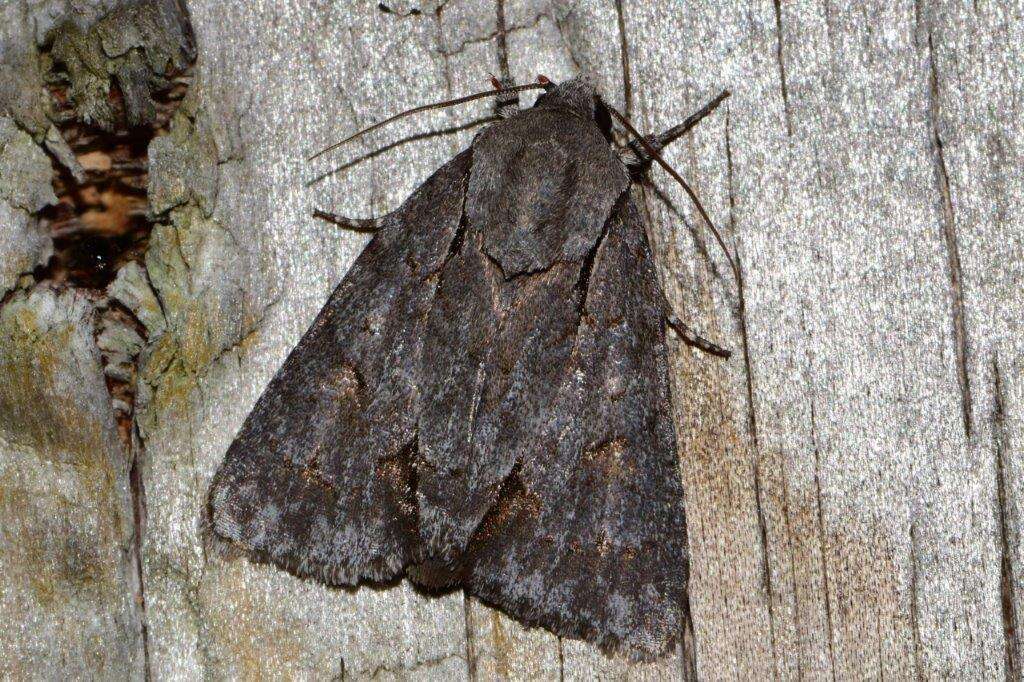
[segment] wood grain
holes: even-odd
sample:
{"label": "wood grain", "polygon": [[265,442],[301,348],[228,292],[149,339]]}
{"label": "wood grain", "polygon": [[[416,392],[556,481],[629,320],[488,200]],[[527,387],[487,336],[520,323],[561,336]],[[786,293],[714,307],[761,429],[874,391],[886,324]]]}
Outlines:
{"label": "wood grain", "polygon": [[[725,362],[673,341],[673,389],[690,539],[690,624],[680,651],[651,666],[631,666],[582,644],[523,626],[459,592],[433,598],[409,588],[331,590],[206,551],[200,522],[208,479],[259,393],[366,241],[309,218],[314,207],[359,217],[384,214],[472,138],[464,124],[489,113],[487,101],[409,119],[310,165],[308,154],[400,109],[486,88],[488,71],[498,72],[496,5],[488,0],[396,1],[383,13],[374,2],[254,2],[241,5],[195,0],[187,3],[198,50],[194,84],[168,135],[152,143],[150,197],[157,223],[141,272],[126,273],[114,294],[131,308],[148,293],[162,311],[138,360],[137,449],[147,499],[142,555],[146,668],[153,678],[598,679],[1017,678],[1022,674],[1024,466],[1024,85],[1024,4],[976,2],[833,3],[504,0],[509,68],[517,82],[585,73],[646,132],[679,122],[724,87],[733,97],[665,155],[692,184],[741,263],[742,290],[681,190],[656,168],[641,193],[664,287],[681,319],[735,353]],[[28,210],[14,206],[7,191],[0,219],[24,232]],[[28,628],[13,655],[27,656],[47,630]],[[374,152],[423,131],[439,133]],[[69,656],[82,655],[69,639],[58,644]],[[27,179],[18,191],[41,191]]]}

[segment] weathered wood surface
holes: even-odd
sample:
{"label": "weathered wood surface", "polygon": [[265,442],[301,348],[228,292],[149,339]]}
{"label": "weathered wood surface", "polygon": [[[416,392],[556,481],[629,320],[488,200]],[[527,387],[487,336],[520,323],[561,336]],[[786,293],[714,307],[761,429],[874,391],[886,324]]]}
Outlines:
{"label": "weathered wood surface", "polygon": [[[319,174],[409,134],[455,127],[489,111],[487,103],[419,116],[310,166],[307,153],[397,109],[482,88],[497,65],[493,1],[393,2],[385,14],[372,2],[195,2],[188,4],[198,55],[193,86],[168,135],[150,144],[150,204],[156,223],[144,262],[124,269],[107,294],[133,309],[149,335],[139,354],[133,438],[126,447],[116,438],[92,331],[95,298],[38,287],[8,295],[0,312],[0,554],[2,618],[20,625],[0,640],[0,674],[56,678],[62,670],[162,679],[291,677],[346,678],[488,679],[1019,678],[1022,670],[1024,427],[1024,8],[1019,2],[777,3],[505,0],[510,67],[517,81],[586,73],[646,131],[675,124],[723,86],[734,92],[724,107],[666,155],[693,184],[742,262],[745,311],[722,258],[679,191],[656,168],[644,196],[665,287],[683,318],[738,352],[726,363],[676,344],[673,377],[691,556],[690,627],[680,653],[650,666],[629,666],[586,645],[527,628],[459,593],[430,599],[407,587],[331,591],[274,570],[207,554],[199,524],[208,480],[253,402],[366,241],[310,220],[312,206],[354,215],[382,215],[472,137],[466,129],[399,146],[307,186]],[[48,248],[33,215],[51,196],[38,168],[47,128],[30,81],[17,81],[49,28],[69,19],[86,28],[116,3],[12,3],[6,7],[0,110],[0,286],[33,288],[28,272]],[[132,562],[133,500],[141,501],[141,567]],[[129,491],[128,468],[137,459],[143,485]]]}

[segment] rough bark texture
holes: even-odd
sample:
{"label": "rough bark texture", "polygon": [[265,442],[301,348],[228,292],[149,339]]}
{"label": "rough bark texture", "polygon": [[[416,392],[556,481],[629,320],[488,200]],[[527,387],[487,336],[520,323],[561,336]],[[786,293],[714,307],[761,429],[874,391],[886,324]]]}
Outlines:
{"label": "rough bark texture", "polygon": [[699,678],[1020,677],[1024,600],[1024,181],[1024,7],[1019,3],[786,3],[505,0],[508,59],[516,81],[585,73],[645,131],[674,125],[723,86],[734,96],[666,155],[692,183],[742,261],[744,308],[728,269],[679,191],[655,168],[644,200],[664,286],[682,319],[737,352],[725,363],[677,343],[673,379],[691,558],[689,624],[680,652],[656,664],[630,667],[585,645],[524,627],[459,593],[430,598],[410,588],[331,590],[271,569],[206,553],[200,525],[208,479],[256,398],[366,241],[310,219],[314,206],[358,216],[384,214],[470,139],[471,130],[441,134],[393,148],[307,186],[316,177],[406,136],[458,126],[490,111],[486,102],[409,119],[312,165],[306,154],[398,109],[486,87],[486,72],[499,70],[494,1],[394,2],[386,14],[373,2],[188,2],[195,39],[194,82],[166,132],[148,146],[150,231],[143,256],[121,267],[113,281],[87,290],[46,280],[51,237],[41,216],[60,166],[79,177],[44,81],[55,59],[67,65],[73,117],[116,128],[106,92],[116,82],[128,117],[151,117],[149,85],[166,62],[191,62],[192,48],[175,2],[8,2],[0,11],[0,587],[0,617],[19,624],[0,640],[0,676],[184,677],[433,678]]}

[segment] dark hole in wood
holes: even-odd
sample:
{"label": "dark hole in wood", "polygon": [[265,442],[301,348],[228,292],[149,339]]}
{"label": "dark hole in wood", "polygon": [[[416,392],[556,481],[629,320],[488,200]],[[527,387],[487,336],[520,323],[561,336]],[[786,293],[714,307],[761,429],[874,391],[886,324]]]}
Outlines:
{"label": "dark hole in wood", "polygon": [[188,72],[168,73],[167,86],[154,92],[155,116],[150,124],[129,126],[123,97],[116,83],[111,86],[109,100],[115,113],[116,126],[110,131],[79,120],[67,95],[67,85],[57,72],[51,80],[50,90],[57,109],[58,128],[85,172],[81,182],[55,158],[53,184],[58,203],[39,212],[43,227],[48,229],[54,241],[54,253],[48,262],[34,270],[35,280],[90,289],[104,289],[114,278],[118,270],[130,261],[142,261],[153,225],[148,216],[148,144],[154,137],[166,133],[171,119],[188,87]]}

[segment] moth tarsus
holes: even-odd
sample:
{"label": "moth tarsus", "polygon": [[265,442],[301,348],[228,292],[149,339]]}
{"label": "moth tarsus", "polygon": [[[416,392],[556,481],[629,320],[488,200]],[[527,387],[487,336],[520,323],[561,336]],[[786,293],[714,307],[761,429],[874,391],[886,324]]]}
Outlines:
{"label": "moth tarsus", "polygon": [[312,216],[351,231],[366,233],[371,233],[375,232],[379,229],[382,218],[370,218],[366,219],[350,218],[318,209],[314,209]]}
{"label": "moth tarsus", "polygon": [[378,3],[378,9],[382,12],[388,14],[393,14],[400,17],[418,16],[422,14],[422,10],[414,7],[404,12],[399,12],[382,2]]}
{"label": "moth tarsus", "polygon": [[[520,620],[643,661],[670,652],[682,635],[688,560],[682,486],[670,402],[666,331],[670,325],[693,345],[720,356],[728,352],[691,331],[671,313],[659,285],[642,218],[629,190],[633,177],[611,146],[611,120],[589,82],[578,78],[558,85],[543,81],[544,92],[532,108],[512,113],[477,134],[471,146],[429,177],[386,221],[348,219],[318,210],[313,215],[352,229],[379,228],[252,409],[214,478],[208,495],[212,531],[250,556],[331,585],[388,582],[406,576],[428,587],[456,586]],[[525,88],[497,88],[491,95]]]}
{"label": "moth tarsus", "polygon": [[670,313],[666,315],[666,319],[669,325],[687,344],[697,348],[709,354],[726,359],[731,358],[731,351],[720,346],[702,336],[695,331],[679,319],[676,315]]}

